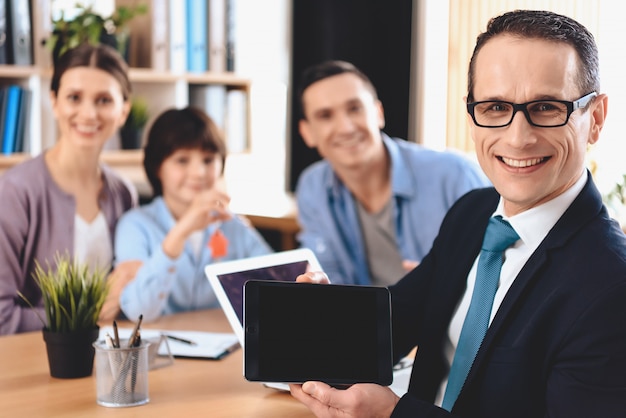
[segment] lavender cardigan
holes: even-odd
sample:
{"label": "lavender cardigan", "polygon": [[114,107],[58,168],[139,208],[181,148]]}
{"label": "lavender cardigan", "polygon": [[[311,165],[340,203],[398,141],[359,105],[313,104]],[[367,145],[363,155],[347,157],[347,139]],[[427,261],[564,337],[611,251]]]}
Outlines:
{"label": "lavender cardigan", "polygon": [[[44,318],[42,296],[32,276],[35,259],[45,266],[46,260],[52,262],[56,252],[68,252],[73,255],[74,244],[75,199],[59,188],[52,178],[45,164],[43,154],[7,170],[0,178],[0,335],[39,330],[43,325],[37,313]],[[109,168],[102,166],[103,188],[98,204],[107,221],[112,239],[118,218],[127,210],[137,205],[137,193],[132,185],[119,177]],[[36,308],[35,312],[16,294],[21,291]]]}

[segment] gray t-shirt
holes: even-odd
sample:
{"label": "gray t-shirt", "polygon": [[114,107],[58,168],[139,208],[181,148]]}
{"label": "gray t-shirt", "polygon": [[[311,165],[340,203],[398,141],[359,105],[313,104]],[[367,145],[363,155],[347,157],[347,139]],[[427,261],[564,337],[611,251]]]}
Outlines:
{"label": "gray t-shirt", "polygon": [[366,251],[370,272],[372,279],[372,285],[377,286],[388,286],[395,283],[407,273],[402,266],[402,258],[398,249],[393,218],[393,209],[392,200],[391,198],[379,213],[370,213],[359,203],[357,204],[360,223],[365,243]]}

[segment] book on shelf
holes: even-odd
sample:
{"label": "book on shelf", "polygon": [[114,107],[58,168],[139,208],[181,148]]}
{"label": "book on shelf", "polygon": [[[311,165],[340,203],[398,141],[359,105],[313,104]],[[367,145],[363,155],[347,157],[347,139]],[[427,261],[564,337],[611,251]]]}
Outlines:
{"label": "book on shelf", "polygon": [[186,0],[187,20],[187,71],[198,73],[207,71],[207,4],[206,0]]}
{"label": "book on shelf", "polygon": [[19,110],[22,91],[21,87],[16,85],[12,85],[7,88],[6,94],[7,96],[6,108],[4,112],[4,120],[2,136],[2,153],[6,155],[13,153],[13,150],[15,146],[17,129],[19,114]]}
{"label": "book on shelf", "polygon": [[30,2],[32,6],[31,13],[32,45],[34,65],[40,68],[45,69],[52,67],[52,51],[47,47],[46,42],[53,30],[53,26],[51,16],[51,1],[43,0],[34,0]]}
{"label": "book on shelf", "polygon": [[228,152],[238,153],[248,150],[248,136],[247,93],[242,90],[234,89],[227,92],[226,122],[225,129],[225,133],[227,144]]}
{"label": "book on shelf", "polygon": [[227,89],[225,85],[217,84],[211,85],[196,85],[190,86],[189,93],[189,101],[190,105],[197,107],[205,111],[211,118],[223,133],[225,130],[226,110],[226,104]]}
{"label": "book on shelf", "polygon": [[237,1],[238,0],[226,0],[226,71],[235,73],[236,31]]}
{"label": "book on shelf", "polygon": [[[146,0],[142,2],[148,5],[148,11],[146,14],[135,16],[132,21],[131,28],[129,61],[130,67],[150,68],[156,71],[168,71],[169,67],[168,10],[170,0]],[[137,0],[117,0],[116,5],[135,5]]]}
{"label": "book on shelf", "polygon": [[214,72],[226,72],[226,0],[208,0],[208,42],[208,70]]}
{"label": "book on shelf", "polygon": [[30,0],[8,0],[6,4],[7,30],[8,52],[8,63],[18,65],[33,65],[32,50],[31,28],[30,11]]}
{"label": "book on shelf", "polygon": [[187,69],[187,37],[186,24],[187,26],[186,2],[179,0],[168,0],[169,4],[168,10],[169,24],[169,71],[176,73],[184,73]]}
{"label": "book on shelf", "polygon": [[0,151],[2,150],[2,146],[4,134],[6,110],[8,98],[8,87],[4,87],[0,88]]}
{"label": "book on shelf", "polygon": [[8,55],[7,46],[7,26],[6,28],[7,21],[6,16],[7,18],[6,11],[6,1],[0,0],[0,64],[7,64],[7,53]]}
{"label": "book on shelf", "polygon": [[28,128],[30,125],[29,121],[31,109],[32,95],[32,91],[28,89],[22,89],[15,136],[15,142],[12,151],[14,153],[26,152],[25,146],[29,141],[30,130]]}

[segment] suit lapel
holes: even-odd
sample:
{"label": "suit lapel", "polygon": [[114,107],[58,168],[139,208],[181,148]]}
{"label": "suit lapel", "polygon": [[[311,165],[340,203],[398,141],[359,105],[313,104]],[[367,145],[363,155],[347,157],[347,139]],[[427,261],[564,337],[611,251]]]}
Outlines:
{"label": "suit lapel", "polygon": [[[599,214],[602,208],[602,202],[601,197],[589,175],[589,179],[581,192],[548,234],[523,267],[511,286],[501,304],[487,332],[463,387],[470,385],[472,381],[488,356],[494,342],[509,316],[516,305],[524,302],[523,295],[526,288],[535,281],[541,279],[540,270],[549,258],[550,252],[563,246],[588,222]],[[459,398],[464,394],[462,389]]]}

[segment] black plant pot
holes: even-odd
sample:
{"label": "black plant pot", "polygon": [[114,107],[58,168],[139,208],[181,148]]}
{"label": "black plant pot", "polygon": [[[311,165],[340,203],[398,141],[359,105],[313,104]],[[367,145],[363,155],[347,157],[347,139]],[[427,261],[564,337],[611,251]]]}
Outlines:
{"label": "black plant pot", "polygon": [[43,337],[46,344],[50,373],[52,377],[61,378],[79,378],[92,375],[95,351],[92,343],[97,340],[99,335],[99,326],[93,329],[70,332],[52,332],[45,328],[43,330]]}
{"label": "black plant pot", "polygon": [[121,148],[125,150],[140,149],[142,148],[142,143],[143,129],[139,129],[131,127],[124,125],[120,130],[120,140]]}

